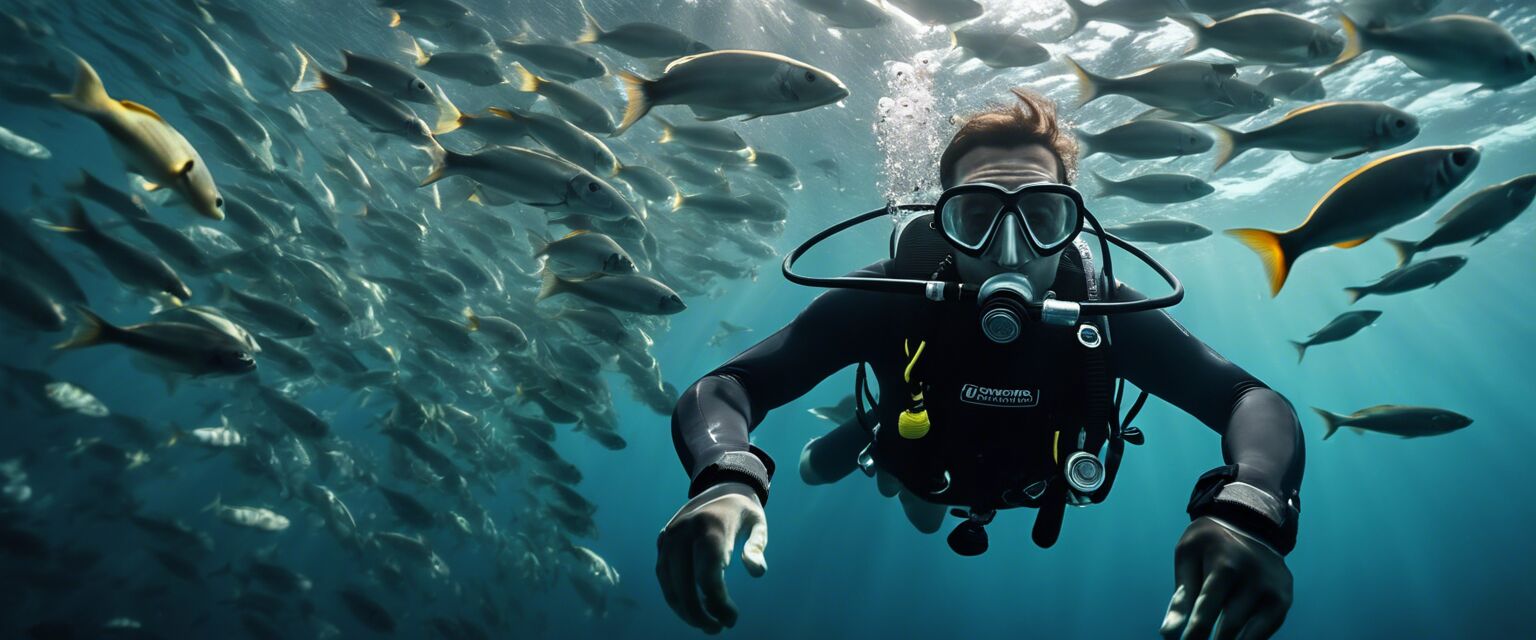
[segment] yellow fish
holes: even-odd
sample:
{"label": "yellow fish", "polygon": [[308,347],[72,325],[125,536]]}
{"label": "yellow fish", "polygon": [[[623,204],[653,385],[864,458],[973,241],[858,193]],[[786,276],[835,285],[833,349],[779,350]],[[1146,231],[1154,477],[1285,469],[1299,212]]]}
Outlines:
{"label": "yellow fish", "polygon": [[1480,151],[1474,146],[1456,145],[1419,148],[1401,152],[1372,161],[1344,177],[1317,203],[1304,221],[1295,228],[1281,232],[1252,228],[1232,229],[1225,232],[1259,254],[1268,277],[1272,295],[1277,295],[1286,281],[1293,263],[1303,253],[1329,245],[1347,249],[1360,245],[1380,233],[1420,215],[1465,181],[1479,163]]}
{"label": "yellow fish", "polygon": [[224,201],[206,164],[186,138],[149,107],[127,100],[116,100],[108,95],[98,74],[84,59],[78,58],[78,74],[72,93],[54,94],[53,98],[67,108],[93,120],[107,133],[128,170],[146,178],[148,190],[170,189],[198,214],[217,220],[224,219]]}

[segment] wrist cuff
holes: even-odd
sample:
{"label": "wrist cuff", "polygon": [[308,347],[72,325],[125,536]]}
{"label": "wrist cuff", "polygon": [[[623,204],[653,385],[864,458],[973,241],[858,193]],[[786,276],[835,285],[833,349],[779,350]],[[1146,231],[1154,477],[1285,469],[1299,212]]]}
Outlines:
{"label": "wrist cuff", "polygon": [[1238,465],[1232,464],[1214,469],[1201,476],[1194,489],[1187,511],[1192,520],[1204,516],[1219,518],[1268,543],[1283,556],[1295,548],[1299,515],[1299,501],[1295,495],[1285,502],[1267,491],[1246,483],[1235,481]]}
{"label": "wrist cuff", "polygon": [[710,487],[726,481],[741,482],[751,487],[757,495],[761,504],[766,505],[775,466],[771,458],[763,451],[754,445],[749,445],[749,451],[734,451],[726,453],[700,471],[691,481],[688,495],[691,499]]}

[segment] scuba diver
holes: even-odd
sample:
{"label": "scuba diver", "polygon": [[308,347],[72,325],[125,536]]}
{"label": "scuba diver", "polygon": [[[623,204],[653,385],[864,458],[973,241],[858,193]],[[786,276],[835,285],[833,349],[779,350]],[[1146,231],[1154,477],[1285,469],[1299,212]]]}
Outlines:
{"label": "scuba diver", "polygon": [[[1304,451],[1299,421],[1288,400],[1193,336],[1163,310],[1183,298],[1179,280],[1137,247],[1104,232],[1070,182],[1076,172],[1077,144],[1057,122],[1052,101],[1016,88],[1017,104],[992,108],[967,119],[942,153],[938,170],[943,191],[934,205],[905,205],[870,211],[819,233],[787,256],[783,272],[792,282],[830,288],[786,326],[700,379],[681,395],[672,419],[674,444],[690,480],[689,499],[659,533],[657,571],[665,599],[684,621],[711,634],[735,625],[738,613],[725,588],[724,571],[740,534],[747,534],[741,561],[753,577],[765,573],[766,512],[774,461],[747,438],[768,412],[803,395],[828,376],[856,363],[856,417],[808,444],[800,457],[800,475],[810,484],[830,483],[859,470],[876,477],[881,493],[898,496],[909,521],[926,533],[938,531],[947,512],[962,519],[947,538],[955,553],[978,556],[989,546],[985,529],[999,510],[1020,507],[1037,509],[1032,538],[1041,548],[1055,544],[1066,506],[1100,503],[1111,489],[1125,443],[1142,444],[1145,435],[1130,423],[1150,392],[1190,414],[1221,435],[1224,464],[1198,477],[1186,510],[1192,520],[1174,549],[1175,588],[1160,631],[1165,638],[1268,638],[1280,627],[1292,602],[1292,577],[1283,557],[1295,547]],[[793,262],[817,243],[856,224],[905,212],[891,239],[891,257],[840,278],[816,278],[793,272]],[[1150,299],[1115,279],[1108,249],[1111,242],[1153,268],[1173,292]],[[1143,391],[1123,418],[1120,409],[1126,381]],[[1099,270],[1085,233],[1097,237],[1103,264]],[[878,398],[868,389],[868,369],[878,383]]]}

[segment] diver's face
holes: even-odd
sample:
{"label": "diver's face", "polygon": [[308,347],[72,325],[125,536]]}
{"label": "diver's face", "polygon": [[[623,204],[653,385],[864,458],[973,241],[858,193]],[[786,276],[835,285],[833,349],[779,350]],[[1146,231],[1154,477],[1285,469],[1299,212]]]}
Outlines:
{"label": "diver's face", "polygon": [[[1057,157],[1046,147],[1038,143],[1007,147],[982,146],[974,148],[958,158],[955,165],[955,185],[976,182],[987,182],[1011,189],[1030,183],[1048,182],[1061,183],[1066,178],[1059,173]],[[998,236],[986,253],[978,258],[955,252],[956,265],[963,282],[978,284],[999,273],[1014,272],[1023,274],[1037,292],[1044,292],[1054,282],[1061,251],[1045,257],[1038,256],[1023,237],[1024,230],[1018,227],[1017,216],[1007,216],[998,231]]]}

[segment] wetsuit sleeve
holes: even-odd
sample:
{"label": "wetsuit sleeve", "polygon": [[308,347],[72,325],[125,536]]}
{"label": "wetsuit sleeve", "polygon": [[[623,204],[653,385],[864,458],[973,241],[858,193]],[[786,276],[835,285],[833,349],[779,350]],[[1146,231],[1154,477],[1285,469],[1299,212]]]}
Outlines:
{"label": "wetsuit sleeve", "polygon": [[[724,480],[744,482],[753,487],[765,503],[773,465],[766,453],[748,444],[748,435],[770,411],[801,396],[833,373],[860,360],[892,319],[881,308],[892,302],[890,294],[837,289],[817,297],[802,313],[786,326],[701,378],[681,394],[672,418],[672,431],[675,449],[690,478],[689,498]],[[884,271],[878,265],[852,274],[863,276],[877,275]],[[749,452],[763,464],[743,455]]]}
{"label": "wetsuit sleeve", "polygon": [[[1299,421],[1289,401],[1243,369],[1230,362],[1193,335],[1162,310],[1112,316],[1110,327],[1117,373],[1136,386],[1184,410],[1221,435],[1224,462],[1235,467],[1231,482],[1263,490],[1282,514],[1290,506],[1288,541],[1285,533],[1267,532],[1283,539],[1270,541],[1286,553],[1294,543],[1294,510],[1299,509],[1299,494],[1305,458],[1304,445]],[[1138,300],[1146,297],[1121,283],[1116,290],[1115,300]]]}

